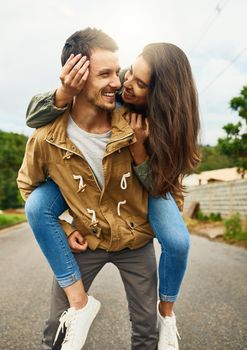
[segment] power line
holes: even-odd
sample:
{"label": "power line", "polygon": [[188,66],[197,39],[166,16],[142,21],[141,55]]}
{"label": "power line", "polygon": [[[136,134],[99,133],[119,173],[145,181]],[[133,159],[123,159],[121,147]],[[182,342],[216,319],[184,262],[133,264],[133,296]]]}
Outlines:
{"label": "power line", "polygon": [[222,71],[217,74],[214,78],[200,93],[200,95],[204,94],[205,90],[206,92],[210,86],[223,75],[228,68],[247,50],[247,46],[243,48],[230,62]]}
{"label": "power line", "polygon": [[200,43],[203,38],[208,32],[216,20],[222,12],[225,7],[230,0],[225,0],[222,4],[219,2],[218,2],[212,15],[210,16],[209,17],[201,31],[201,35],[200,35],[191,51],[191,53],[195,51],[200,44]]}

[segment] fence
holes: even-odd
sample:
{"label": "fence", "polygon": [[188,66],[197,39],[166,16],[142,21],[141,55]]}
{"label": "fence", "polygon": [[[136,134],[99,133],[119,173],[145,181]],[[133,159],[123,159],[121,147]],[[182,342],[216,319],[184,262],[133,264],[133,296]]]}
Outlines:
{"label": "fence", "polygon": [[189,207],[192,202],[199,202],[201,211],[206,214],[215,213],[221,213],[221,216],[224,218],[228,217],[237,212],[240,214],[241,218],[246,219],[247,217],[247,178],[242,180],[238,180],[226,182],[220,182],[197,186],[187,188],[188,192],[185,196],[185,203],[184,208],[185,210]]}

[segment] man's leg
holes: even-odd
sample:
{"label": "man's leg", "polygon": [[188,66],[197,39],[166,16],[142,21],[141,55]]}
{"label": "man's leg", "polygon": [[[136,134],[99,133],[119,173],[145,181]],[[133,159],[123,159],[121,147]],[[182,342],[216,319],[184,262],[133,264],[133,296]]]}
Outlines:
{"label": "man's leg", "polygon": [[[51,296],[51,300],[50,315],[45,327],[44,332],[44,336],[42,341],[41,350],[56,350],[60,349],[60,346],[63,339],[60,336],[53,348],[54,339],[59,325],[59,319],[62,313],[69,308],[68,300],[63,290],[54,279],[52,289]],[[108,254],[104,250],[98,249],[96,251],[92,251],[88,249],[88,250],[84,252],[79,254],[75,254],[76,259],[80,269],[83,283],[86,291],[89,289],[94,279],[98,273],[102,268],[108,260]]]}
{"label": "man's leg", "polygon": [[145,247],[134,250],[126,249],[117,253],[112,253],[112,261],[119,269],[124,285],[127,297],[132,327],[131,350],[156,350],[158,338],[157,329],[157,269],[153,243],[149,242]]}

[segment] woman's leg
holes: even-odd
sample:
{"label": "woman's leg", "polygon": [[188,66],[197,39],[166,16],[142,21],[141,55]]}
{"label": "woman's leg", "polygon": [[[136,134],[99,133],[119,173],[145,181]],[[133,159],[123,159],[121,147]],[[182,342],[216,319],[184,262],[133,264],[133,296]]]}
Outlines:
{"label": "woman's leg", "polygon": [[160,197],[156,198],[149,195],[149,201],[148,212],[150,224],[161,246],[161,253],[159,265],[159,290],[160,302],[159,309],[162,316],[172,316],[173,305],[177,298],[186,269],[190,244],[190,240],[189,233],[172,195],[168,194],[167,199]]}
{"label": "woman's leg", "polygon": [[32,229],[36,239],[41,249],[52,269],[59,284],[64,290],[68,298],[70,305],[80,309],[87,303],[87,296],[84,290],[78,265],[71,251],[67,241],[67,237],[60,224],[58,218],[68,207],[58,187],[51,179],[42,184],[31,193],[26,203],[25,209],[28,221]]}

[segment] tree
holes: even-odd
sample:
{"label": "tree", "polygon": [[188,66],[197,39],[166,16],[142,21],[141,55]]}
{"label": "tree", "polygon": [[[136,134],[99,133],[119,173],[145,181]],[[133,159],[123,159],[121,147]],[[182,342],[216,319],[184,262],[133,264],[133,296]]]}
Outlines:
{"label": "tree", "polygon": [[25,146],[27,141],[27,137],[23,135],[18,134],[9,132],[5,132],[0,130],[0,142],[1,146],[0,151],[0,209],[15,208],[20,207],[23,203],[17,187],[16,180],[17,174],[22,162],[25,150]]}
{"label": "tree", "polygon": [[242,119],[236,124],[230,123],[223,127],[226,133],[226,137],[218,139],[218,143],[220,150],[223,154],[228,156],[234,160],[234,164],[238,167],[238,171],[244,178],[247,168],[247,86],[244,86],[241,91],[240,96],[233,98],[230,102],[230,108],[238,112],[238,116]]}
{"label": "tree", "polygon": [[233,161],[230,157],[226,155],[222,155],[218,145],[214,146],[207,145],[203,145],[201,146],[200,147],[201,159],[202,159],[199,165],[196,170],[197,173],[200,173],[204,171],[214,170],[219,169],[232,167],[234,166],[234,162]]}

